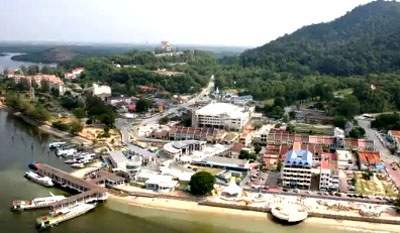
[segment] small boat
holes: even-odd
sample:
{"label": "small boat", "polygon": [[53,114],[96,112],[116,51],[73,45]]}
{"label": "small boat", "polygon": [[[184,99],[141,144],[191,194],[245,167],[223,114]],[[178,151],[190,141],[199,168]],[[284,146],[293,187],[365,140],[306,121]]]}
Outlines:
{"label": "small boat", "polygon": [[73,168],[83,168],[86,166],[82,163],[74,163],[70,166]]}
{"label": "small boat", "polygon": [[67,164],[72,164],[77,163],[77,160],[75,159],[68,159],[63,162]]}
{"label": "small boat", "polygon": [[49,149],[55,149],[60,147],[66,145],[66,142],[62,141],[57,141],[49,143]]}
{"label": "small boat", "polygon": [[29,169],[26,173],[25,171],[25,176],[26,178],[31,180],[46,187],[50,187],[54,186],[54,184],[51,178],[47,176],[41,176],[38,174],[30,170]]}
{"label": "small boat", "polygon": [[36,219],[36,227],[38,230],[42,230],[51,227],[60,223],[66,221],[84,214],[92,210],[96,207],[96,204],[77,204],[77,205],[67,208],[62,209],[57,211],[50,212],[49,215],[43,216]]}
{"label": "small boat", "polygon": [[50,192],[51,196],[45,197],[36,198],[32,200],[14,200],[13,202],[13,206],[11,207],[11,211],[21,211],[31,209],[45,208],[50,206],[52,203],[66,199],[66,197],[61,195],[55,195]]}

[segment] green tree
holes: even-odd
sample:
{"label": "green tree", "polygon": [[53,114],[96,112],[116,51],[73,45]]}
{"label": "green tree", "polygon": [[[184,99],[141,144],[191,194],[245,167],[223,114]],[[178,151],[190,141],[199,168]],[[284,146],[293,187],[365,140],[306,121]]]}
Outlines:
{"label": "green tree", "polygon": [[214,188],[214,185],[216,181],[215,177],[210,173],[205,171],[202,171],[195,173],[191,178],[189,183],[190,187],[190,192],[195,195],[209,195]]}
{"label": "green tree", "polygon": [[251,153],[246,150],[242,150],[239,155],[239,159],[250,160],[255,160],[257,159],[257,155],[253,153]]}
{"label": "green tree", "polygon": [[82,107],[77,107],[79,108],[75,108],[73,111],[73,115],[74,114],[76,118],[81,119],[86,117],[86,110]]}
{"label": "green tree", "polygon": [[362,177],[366,180],[370,180],[373,175],[373,172],[371,170],[367,170],[362,173]]}
{"label": "green tree", "polygon": [[40,91],[45,93],[49,92],[50,88],[50,85],[48,81],[44,79],[43,78],[40,82]]}
{"label": "green tree", "polygon": [[70,128],[69,126],[70,133],[74,134],[75,135],[80,132],[82,131],[83,127],[83,126],[79,121],[75,120],[70,123]]}
{"label": "green tree", "polygon": [[358,99],[353,95],[347,95],[339,105],[337,109],[337,110],[339,114],[348,118],[352,118],[354,116],[360,113],[360,103]]}
{"label": "green tree", "polygon": [[282,160],[281,162],[279,159],[277,166],[277,171],[280,172],[282,170],[283,166]]}
{"label": "green tree", "polygon": [[289,123],[286,127],[286,131],[290,133],[294,133],[295,131],[295,125]]}
{"label": "green tree", "polygon": [[400,195],[399,193],[394,203],[395,208],[396,206],[396,210],[399,214],[400,210]]}
{"label": "green tree", "polygon": [[354,138],[358,138],[356,139],[363,138],[365,135],[365,130],[361,127],[354,127],[349,133],[349,137]]}
{"label": "green tree", "polygon": [[256,154],[260,154],[258,153],[262,150],[262,146],[260,144],[256,143],[255,145],[254,143],[254,150]]}
{"label": "green tree", "polygon": [[345,123],[346,125],[347,119],[343,116],[336,116],[334,119],[334,126],[343,129],[345,128]]}
{"label": "green tree", "polygon": [[168,123],[170,120],[171,119],[167,116],[163,116],[165,117],[162,117],[159,121],[160,124],[164,124],[164,125]]}
{"label": "green tree", "polygon": [[141,112],[145,112],[152,108],[152,101],[148,99],[147,99],[142,98],[138,100],[136,104],[136,111]]}

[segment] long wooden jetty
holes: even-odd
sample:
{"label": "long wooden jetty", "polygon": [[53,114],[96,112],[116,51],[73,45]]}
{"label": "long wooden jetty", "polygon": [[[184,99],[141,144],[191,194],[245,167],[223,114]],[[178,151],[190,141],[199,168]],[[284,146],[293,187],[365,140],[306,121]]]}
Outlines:
{"label": "long wooden jetty", "polygon": [[51,209],[56,210],[64,208],[80,203],[85,203],[97,201],[105,201],[107,198],[107,189],[98,185],[104,184],[108,182],[116,184],[123,182],[123,178],[117,176],[113,174],[102,171],[101,174],[95,181],[86,181],[79,178],[75,177],[68,173],[64,171],[46,164],[37,163],[35,165],[37,169],[37,174],[50,177],[53,181],[62,187],[72,189],[81,193],[75,195],[63,200],[55,202],[51,205]]}

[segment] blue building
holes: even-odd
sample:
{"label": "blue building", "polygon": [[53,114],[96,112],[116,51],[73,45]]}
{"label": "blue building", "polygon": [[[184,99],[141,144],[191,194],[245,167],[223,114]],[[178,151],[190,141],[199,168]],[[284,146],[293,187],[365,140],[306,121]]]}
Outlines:
{"label": "blue building", "polygon": [[286,155],[286,157],[282,174],[282,185],[285,187],[291,188],[310,189],[311,185],[311,181],[312,175],[311,169],[313,164],[313,155],[310,151],[304,150],[290,150]]}

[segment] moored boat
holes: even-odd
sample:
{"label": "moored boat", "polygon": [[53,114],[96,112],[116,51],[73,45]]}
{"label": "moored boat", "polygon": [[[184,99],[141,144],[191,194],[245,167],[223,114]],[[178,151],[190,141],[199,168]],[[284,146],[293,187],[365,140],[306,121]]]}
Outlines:
{"label": "moored boat", "polygon": [[66,145],[66,142],[62,141],[57,141],[49,143],[49,149],[55,149],[60,147]]}
{"label": "moored boat", "polygon": [[29,169],[26,173],[25,171],[25,176],[26,178],[31,180],[46,187],[50,187],[54,186],[54,184],[51,178],[46,176],[41,176],[38,174],[30,170]]}
{"label": "moored boat", "polygon": [[86,166],[82,163],[74,163],[70,166],[73,168],[83,168]]}
{"label": "moored boat", "polygon": [[96,204],[77,204],[77,205],[67,208],[52,212],[48,215],[40,217],[36,219],[36,227],[38,230],[42,230],[53,226],[60,223],[71,219],[86,213],[96,207]]}
{"label": "moored boat", "polygon": [[50,192],[51,196],[45,197],[36,198],[32,200],[14,200],[13,202],[13,206],[11,207],[11,211],[21,211],[31,209],[45,208],[50,206],[52,203],[66,199],[66,197],[61,195],[55,195],[51,193]]}
{"label": "moored boat", "polygon": [[63,162],[67,164],[72,164],[77,163],[77,160],[75,159],[68,159]]}

